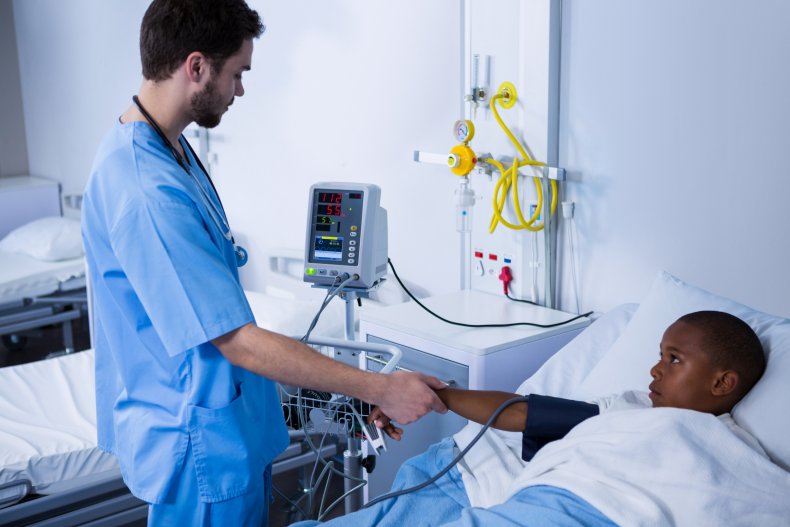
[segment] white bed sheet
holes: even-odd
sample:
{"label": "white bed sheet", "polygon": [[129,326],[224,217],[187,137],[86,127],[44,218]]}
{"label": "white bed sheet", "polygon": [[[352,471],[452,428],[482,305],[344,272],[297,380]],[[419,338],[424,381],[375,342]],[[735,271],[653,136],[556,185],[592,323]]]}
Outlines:
{"label": "white bed sheet", "polygon": [[94,355],[92,349],[51,359],[10,367],[0,368],[0,485],[25,478],[31,481],[36,492],[46,491],[53,484],[118,469],[114,457],[97,449],[95,408]]}
{"label": "white bed sheet", "polygon": [[38,260],[25,255],[0,250],[0,304],[9,303],[26,298],[47,295],[55,292],[72,290],[85,285],[85,257],[51,262]]}

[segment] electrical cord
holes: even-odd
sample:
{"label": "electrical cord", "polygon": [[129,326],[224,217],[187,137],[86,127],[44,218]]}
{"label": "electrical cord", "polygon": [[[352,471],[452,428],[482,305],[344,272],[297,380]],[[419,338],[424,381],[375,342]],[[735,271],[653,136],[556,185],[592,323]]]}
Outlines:
{"label": "electrical cord", "polygon": [[[474,328],[512,327],[517,326],[526,326],[542,328],[551,328],[561,326],[585,317],[592,315],[593,311],[578,315],[567,320],[561,322],[549,324],[543,324],[528,322],[521,322],[494,324],[469,324],[449,320],[435,313],[419,301],[409,290],[402,281],[398,275],[391,260],[388,257],[388,263],[392,271],[394,277],[409,297],[418,305],[423,309],[436,318],[452,325]],[[512,298],[510,300],[517,300]]]}
{"label": "electrical cord", "polygon": [[[332,473],[360,483],[354,490],[365,485],[364,479],[350,477],[336,468],[333,460],[328,461],[321,458],[320,453],[330,429],[324,430],[317,448],[307,428],[306,410],[302,395],[302,388],[297,388],[296,393],[291,393],[280,384],[280,391],[289,398],[296,397],[296,412],[299,424],[305,433],[305,441],[316,457],[316,461],[311,472],[308,484],[303,495],[295,501],[288,499],[281,492],[277,492],[307,519],[308,515],[298,504],[304,499],[308,499],[307,511],[312,511],[314,506],[313,500],[325,477],[326,481],[318,512],[321,519],[336,506],[348,493],[330,505],[326,510],[322,510],[325,502],[327,489],[330,482]],[[321,315],[333,298],[340,294],[348,283],[359,278],[356,274],[351,276],[345,273],[336,278],[335,283],[327,289],[327,293],[319,309],[306,332],[300,341],[306,344]],[[353,406],[346,401],[339,404],[348,407],[364,427],[364,421]],[[330,420],[334,421],[339,408],[335,408],[331,413]],[[323,466],[317,478],[316,473],[319,466]],[[337,402],[332,403],[337,407]]]}
{"label": "electrical cord", "polygon": [[507,407],[520,402],[528,402],[529,396],[523,396],[510,399],[500,405],[489,418],[478,433],[462,451],[444,468],[438,473],[429,479],[415,486],[382,495],[366,503],[363,507],[364,509],[382,501],[417,491],[433,483],[445,474],[460,461],[479,440],[486,431],[490,428],[492,424]]}
{"label": "electrical cord", "polygon": [[524,303],[537,306],[538,305],[539,305],[537,302],[525,299],[519,299],[511,296],[509,295],[511,294],[507,293],[505,295],[508,299],[512,301]]}
{"label": "electrical cord", "polygon": [[[308,340],[310,335],[315,327],[323,311],[334,297],[341,293],[344,287],[349,283],[358,278],[357,274],[350,276],[346,273],[344,273],[335,280],[341,280],[339,284],[327,290],[327,294],[319,310],[314,317],[306,333],[300,340],[304,343]],[[342,278],[343,275],[347,278]]]}
{"label": "electrical cord", "polygon": [[[309,496],[308,512],[313,510],[313,497],[317,492],[323,479],[327,476],[324,492],[319,509],[319,521],[335,507],[349,494],[367,484],[365,480],[348,476],[344,472],[337,469],[333,460],[324,460],[319,454],[321,448],[328,433],[328,429],[323,433],[319,447],[316,447],[306,427],[307,420],[304,414],[305,407],[302,401],[301,388],[297,389],[297,413],[301,427],[305,432],[305,441],[316,456],[316,460],[304,496]],[[326,488],[329,484],[331,474],[336,474],[343,478],[360,483],[349,491],[345,493],[322,512]],[[354,407],[346,401],[340,404],[351,408],[354,415],[364,426],[364,422]],[[317,478],[314,476],[319,464],[324,466]],[[337,414],[339,407],[332,412],[333,416]]]}

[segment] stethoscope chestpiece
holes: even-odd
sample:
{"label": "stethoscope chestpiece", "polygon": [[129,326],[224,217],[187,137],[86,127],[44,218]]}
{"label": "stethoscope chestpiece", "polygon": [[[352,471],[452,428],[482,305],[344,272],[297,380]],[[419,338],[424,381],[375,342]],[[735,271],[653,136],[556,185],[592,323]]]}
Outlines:
{"label": "stethoscope chestpiece", "polygon": [[248,261],[248,254],[246,250],[242,246],[238,245],[234,245],[234,252],[236,256],[237,267],[243,267]]}

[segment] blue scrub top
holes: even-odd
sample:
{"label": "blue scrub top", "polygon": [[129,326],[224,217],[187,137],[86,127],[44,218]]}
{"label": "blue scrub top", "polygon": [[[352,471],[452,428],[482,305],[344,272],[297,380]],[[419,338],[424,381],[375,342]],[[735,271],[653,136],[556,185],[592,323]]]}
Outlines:
{"label": "blue scrub top", "polygon": [[[201,500],[207,502],[223,501],[258,487],[265,468],[289,443],[275,383],[229,363],[210,341],[255,320],[240,285],[233,247],[216,225],[195,179],[182,169],[158,135],[146,122],[116,123],[98,150],[83,202],[83,236],[92,289],[98,436],[99,447],[116,455],[126,482],[134,495],[150,503],[161,503],[174,484],[191,442]],[[217,200],[206,177],[187,150],[190,168],[212,200]]]}

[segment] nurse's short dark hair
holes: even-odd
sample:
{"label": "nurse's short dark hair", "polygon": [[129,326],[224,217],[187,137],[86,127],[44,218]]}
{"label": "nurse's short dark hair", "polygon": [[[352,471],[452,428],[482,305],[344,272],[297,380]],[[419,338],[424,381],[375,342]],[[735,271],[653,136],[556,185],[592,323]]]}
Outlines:
{"label": "nurse's short dark hair", "polygon": [[698,311],[681,316],[678,320],[694,326],[702,330],[705,334],[705,351],[709,356],[714,367],[736,370],[740,377],[739,396],[743,397],[757,382],[765,371],[766,361],[764,350],[758,337],[754,331],[746,322],[731,314],[718,311]]}
{"label": "nurse's short dark hair", "polygon": [[143,77],[148,80],[158,81],[167,80],[192,52],[201,52],[208,58],[213,71],[220,71],[226,59],[238,51],[245,40],[259,37],[265,28],[257,12],[249,7],[244,0],[154,0],[149,6],[143,18],[140,33],[140,49]]}

